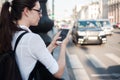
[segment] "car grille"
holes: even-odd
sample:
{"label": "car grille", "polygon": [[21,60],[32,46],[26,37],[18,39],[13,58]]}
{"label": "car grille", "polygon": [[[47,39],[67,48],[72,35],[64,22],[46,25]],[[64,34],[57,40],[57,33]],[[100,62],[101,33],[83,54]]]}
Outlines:
{"label": "car grille", "polygon": [[99,34],[99,32],[87,32],[87,36],[98,36]]}
{"label": "car grille", "polygon": [[84,38],[84,36],[78,36],[78,38]]}

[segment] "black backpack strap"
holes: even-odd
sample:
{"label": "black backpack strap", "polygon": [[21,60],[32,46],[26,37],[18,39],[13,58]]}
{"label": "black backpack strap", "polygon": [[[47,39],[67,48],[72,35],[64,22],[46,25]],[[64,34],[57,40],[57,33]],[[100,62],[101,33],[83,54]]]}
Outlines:
{"label": "black backpack strap", "polygon": [[18,36],[18,38],[16,40],[14,48],[14,53],[16,50],[17,45],[24,34],[29,33],[26,31],[24,32]]}

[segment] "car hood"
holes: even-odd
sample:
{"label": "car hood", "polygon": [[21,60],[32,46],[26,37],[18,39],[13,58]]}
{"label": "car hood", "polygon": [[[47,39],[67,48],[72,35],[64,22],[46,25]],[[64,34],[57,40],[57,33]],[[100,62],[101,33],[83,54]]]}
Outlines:
{"label": "car hood", "polygon": [[102,29],[98,27],[94,28],[89,28],[85,27],[87,28],[79,28],[79,31],[102,31]]}

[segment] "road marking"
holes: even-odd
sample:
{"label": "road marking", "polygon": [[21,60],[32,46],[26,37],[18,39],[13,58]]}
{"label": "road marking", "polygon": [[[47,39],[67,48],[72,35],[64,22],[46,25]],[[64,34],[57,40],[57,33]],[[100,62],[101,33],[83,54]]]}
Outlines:
{"label": "road marking", "polygon": [[92,77],[98,77],[105,76],[103,77],[110,76],[112,75],[110,74],[91,74]]}
{"label": "road marking", "polygon": [[73,70],[76,80],[90,80],[90,78],[88,76],[87,72],[83,69],[75,69]]}
{"label": "road marking", "polygon": [[111,74],[91,74],[92,77],[105,77],[109,76],[120,77],[120,74],[118,73],[115,73]]}
{"label": "road marking", "polygon": [[69,59],[71,65],[75,78],[75,80],[90,80],[90,79],[82,64],[78,58],[77,55],[70,55],[67,50],[66,53],[67,51],[67,55]]}
{"label": "road marking", "polygon": [[103,61],[102,63],[95,55],[89,54],[91,55],[86,55],[86,56],[96,68],[107,68],[107,67],[104,63],[103,65]]}
{"label": "road marking", "polygon": [[114,54],[111,53],[107,54],[104,55],[111,59],[118,64],[120,64],[120,58]]}
{"label": "road marking", "polygon": [[69,55],[69,58],[71,65],[72,68],[83,68],[83,67],[78,58],[76,55]]}

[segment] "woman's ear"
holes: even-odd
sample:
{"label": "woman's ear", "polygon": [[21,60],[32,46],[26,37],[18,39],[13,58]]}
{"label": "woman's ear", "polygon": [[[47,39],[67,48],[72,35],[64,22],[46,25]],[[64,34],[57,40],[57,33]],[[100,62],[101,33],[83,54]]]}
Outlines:
{"label": "woman's ear", "polygon": [[30,10],[26,7],[25,9],[24,7],[23,13],[27,18],[30,12]]}

